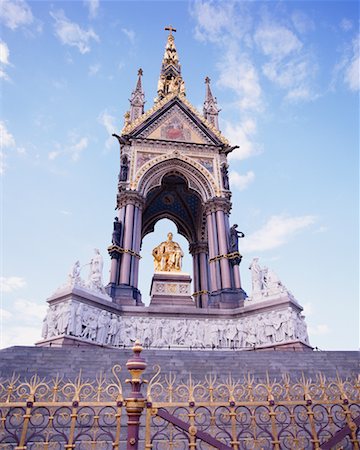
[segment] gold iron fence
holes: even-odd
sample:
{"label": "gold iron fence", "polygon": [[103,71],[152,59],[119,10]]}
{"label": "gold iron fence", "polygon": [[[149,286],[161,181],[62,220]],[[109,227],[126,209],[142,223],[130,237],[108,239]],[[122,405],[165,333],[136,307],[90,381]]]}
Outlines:
{"label": "gold iron fence", "polygon": [[[360,378],[343,380],[339,376],[333,380],[328,380],[320,373],[314,381],[303,376],[299,380],[293,383],[288,375],[283,376],[280,381],[272,380],[267,375],[265,383],[256,383],[251,374],[239,381],[230,375],[223,381],[209,374],[202,382],[195,381],[190,374],[186,381],[178,381],[175,375],[168,374],[162,375],[159,367],[147,390],[146,435],[146,449],[170,449],[215,448],[205,439],[210,436],[218,441],[219,448],[244,449],[319,449],[335,436],[339,435],[340,442],[333,448],[352,449],[359,449],[360,401]],[[341,439],[340,433],[347,434]],[[180,419],[180,424],[172,418]]]}
{"label": "gold iron fence", "polygon": [[360,423],[360,377],[343,379],[339,375],[334,379],[327,379],[321,373],[313,381],[304,375],[298,380],[293,382],[287,374],[276,380],[266,376],[265,382],[257,382],[251,374],[238,380],[232,375],[223,378],[208,374],[201,382],[189,374],[186,379],[179,379],[175,374],[167,373],[162,374],[159,367],[154,368],[155,373],[147,386],[146,396],[140,391],[144,382],[141,377],[146,367],[145,361],[140,355],[142,347],[136,342],[133,355],[126,364],[131,377],[125,381],[131,384],[131,390],[124,399],[119,365],[115,365],[109,378],[100,373],[95,380],[88,380],[80,373],[75,380],[64,380],[57,376],[49,381],[36,375],[27,380],[21,380],[16,374],[7,380],[0,380],[0,449],[28,450],[49,449],[157,449],[201,449],[216,448],[224,450],[257,449],[359,449]]}

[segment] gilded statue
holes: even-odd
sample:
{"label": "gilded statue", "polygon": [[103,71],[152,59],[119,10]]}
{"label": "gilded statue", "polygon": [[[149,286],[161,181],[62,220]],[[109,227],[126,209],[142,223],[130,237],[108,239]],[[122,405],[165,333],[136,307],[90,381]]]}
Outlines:
{"label": "gilded statue", "polygon": [[173,241],[173,235],[170,231],[167,236],[167,240],[163,242],[153,249],[152,254],[154,258],[154,264],[156,272],[162,271],[169,272],[177,272],[181,271],[183,252],[180,247],[179,244]]}

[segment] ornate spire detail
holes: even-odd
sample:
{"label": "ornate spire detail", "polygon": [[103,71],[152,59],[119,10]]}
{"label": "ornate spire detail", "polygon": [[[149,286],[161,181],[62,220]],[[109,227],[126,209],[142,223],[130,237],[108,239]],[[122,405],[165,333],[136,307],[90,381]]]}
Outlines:
{"label": "ornate spire detail", "polygon": [[181,94],[185,95],[185,84],[181,74],[181,66],[178,59],[178,56],[174,41],[174,35],[171,33],[177,31],[171,26],[164,28],[169,31],[169,34],[167,40],[158,83],[157,92],[158,95],[154,102],[157,102],[161,100],[169,94]]}
{"label": "ornate spire detail", "polygon": [[212,124],[216,129],[219,129],[218,120],[218,114],[220,110],[218,107],[216,97],[213,97],[210,86],[210,78],[206,76],[205,80],[206,88],[206,92],[204,104],[203,109],[203,114],[206,120]]}
{"label": "ornate spire detail", "polygon": [[142,76],[143,72],[141,68],[138,71],[138,78],[135,89],[131,94],[130,105],[130,122],[134,121],[144,113],[145,96],[144,92],[142,88]]}

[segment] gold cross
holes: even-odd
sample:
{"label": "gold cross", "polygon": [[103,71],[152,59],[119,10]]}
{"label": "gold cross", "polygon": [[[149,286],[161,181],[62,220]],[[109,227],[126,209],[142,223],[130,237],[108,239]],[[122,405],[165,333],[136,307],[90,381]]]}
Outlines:
{"label": "gold cross", "polygon": [[172,35],[172,32],[176,32],[176,29],[174,28],[170,25],[164,28],[166,29],[164,30],[169,31],[169,35]]}

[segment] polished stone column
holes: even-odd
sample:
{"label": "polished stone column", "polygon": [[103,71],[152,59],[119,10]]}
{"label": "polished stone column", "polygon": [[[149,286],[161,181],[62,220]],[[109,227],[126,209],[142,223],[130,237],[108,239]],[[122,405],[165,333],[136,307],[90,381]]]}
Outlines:
{"label": "polished stone column", "polygon": [[[215,243],[215,233],[213,219],[211,211],[207,215],[208,240],[209,250],[209,258],[210,260],[216,256]],[[214,261],[210,261],[210,281],[211,291],[217,291],[218,287],[217,283],[216,262]]]}
{"label": "polished stone column", "polygon": [[[126,206],[125,220],[124,229],[124,250],[131,250],[132,245],[132,241],[133,235],[132,235],[134,227],[133,225],[134,217],[134,210],[135,208],[133,204],[130,204]],[[125,252],[122,256],[120,271],[120,281],[119,279],[120,284],[125,284],[130,285],[131,254]]]}
{"label": "polished stone column", "polygon": [[[225,224],[225,213],[221,210],[216,211],[217,226],[217,230],[218,234],[217,234],[219,245],[219,255],[225,255],[228,253],[227,232]],[[221,273],[221,287],[227,289],[231,288],[231,282],[229,261],[224,256],[220,259]]]}

